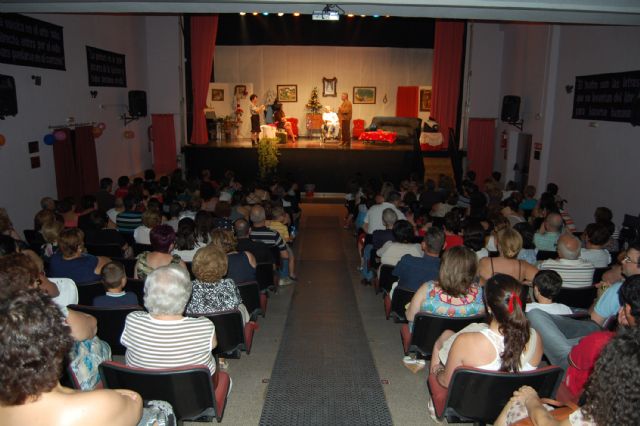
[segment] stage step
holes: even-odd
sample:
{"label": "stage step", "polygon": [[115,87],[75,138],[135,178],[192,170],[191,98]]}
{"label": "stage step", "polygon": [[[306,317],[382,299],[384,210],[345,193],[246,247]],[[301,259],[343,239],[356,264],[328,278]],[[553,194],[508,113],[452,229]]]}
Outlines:
{"label": "stage step", "polygon": [[425,172],[424,176],[424,180],[431,179],[437,183],[439,177],[441,173],[448,176],[455,180],[453,168],[450,157],[423,157],[423,163]]}

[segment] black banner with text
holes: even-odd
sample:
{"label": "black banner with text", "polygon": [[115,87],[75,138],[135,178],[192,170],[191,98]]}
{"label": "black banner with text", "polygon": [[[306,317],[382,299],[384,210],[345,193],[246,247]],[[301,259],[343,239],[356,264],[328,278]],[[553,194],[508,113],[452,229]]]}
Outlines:
{"label": "black banner with text", "polygon": [[60,70],[65,70],[65,62],[63,32],[63,27],[18,14],[0,13],[0,63]]}
{"label": "black banner with text", "polygon": [[88,46],[86,45],[89,86],[116,87],[127,87],[126,76],[125,55],[120,54]]}
{"label": "black banner with text", "polygon": [[640,71],[625,72],[584,76],[576,76],[572,119],[627,122],[631,122],[633,100],[640,95]]}

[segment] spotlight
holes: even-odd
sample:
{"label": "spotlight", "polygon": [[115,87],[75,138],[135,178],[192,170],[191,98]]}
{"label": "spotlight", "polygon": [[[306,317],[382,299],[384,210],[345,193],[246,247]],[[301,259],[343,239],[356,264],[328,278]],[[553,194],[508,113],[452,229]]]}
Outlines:
{"label": "spotlight", "polygon": [[355,16],[353,13],[349,13],[348,15],[347,13],[347,17],[352,18]]}
{"label": "spotlight", "polygon": [[263,16],[267,16],[270,14],[267,12],[263,12],[262,14]]}
{"label": "spotlight", "polygon": [[373,18],[378,18],[381,16],[379,15],[372,15]]}
{"label": "spotlight", "polygon": [[294,12],[293,15],[294,17],[298,17],[300,16],[300,12]]}
{"label": "spotlight", "polygon": [[253,12],[252,15],[254,16],[258,16],[259,13],[257,12]]}
{"label": "spotlight", "polygon": [[385,18],[390,18],[390,15],[386,14],[388,15],[385,15]]}
{"label": "spotlight", "polygon": [[241,16],[245,16],[246,14],[246,12],[240,12],[239,15]]}
{"label": "spotlight", "polygon": [[367,16],[363,14],[359,16],[362,18],[365,18]]}
{"label": "spotlight", "polygon": [[278,15],[277,16],[281,17],[284,16],[284,13],[280,12],[276,14]]}

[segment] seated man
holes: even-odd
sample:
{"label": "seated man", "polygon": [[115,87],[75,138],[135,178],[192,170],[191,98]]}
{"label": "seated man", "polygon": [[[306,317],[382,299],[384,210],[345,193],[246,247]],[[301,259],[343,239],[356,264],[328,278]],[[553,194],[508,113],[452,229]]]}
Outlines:
{"label": "seated man", "polygon": [[340,128],[338,115],[332,111],[331,107],[327,105],[324,107],[324,111],[322,115],[324,133],[326,138],[331,139],[337,139],[339,135]]}
{"label": "seated man", "polygon": [[570,234],[564,234],[558,239],[557,246],[557,252],[559,256],[558,260],[553,259],[549,259],[543,262],[539,266],[540,270],[550,269],[556,271],[562,278],[564,288],[572,288],[587,287],[593,285],[593,276],[595,268],[591,263],[579,258],[581,249],[580,241],[574,236]]}
{"label": "seated man", "polygon": [[595,268],[606,268],[611,262],[611,257],[609,252],[604,248],[608,243],[611,235],[605,224],[591,223],[585,229],[583,236],[585,244],[585,247],[581,249],[580,258],[593,264]]}
{"label": "seated man", "polygon": [[534,243],[537,249],[541,251],[556,251],[556,244],[559,237],[562,226],[562,218],[560,214],[556,213],[549,213],[534,236]]}
{"label": "seated man", "polygon": [[402,257],[393,270],[393,275],[398,276],[398,286],[411,291],[417,291],[423,283],[438,279],[440,264],[440,253],[444,245],[445,236],[443,231],[436,227],[430,227],[425,234],[421,247],[424,252],[424,257],[417,257],[407,254]]}
{"label": "seated man", "polygon": [[552,302],[560,291],[562,284],[562,278],[558,273],[552,270],[540,270],[535,276],[532,282],[533,292],[536,302],[526,304],[526,312],[536,309],[542,310],[550,314],[559,315],[569,315],[573,313],[570,307],[563,304]]}

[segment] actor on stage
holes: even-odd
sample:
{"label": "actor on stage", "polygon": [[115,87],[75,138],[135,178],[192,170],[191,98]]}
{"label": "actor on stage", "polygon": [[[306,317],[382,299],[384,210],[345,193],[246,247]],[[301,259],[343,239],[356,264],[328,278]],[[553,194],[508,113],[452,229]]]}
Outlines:
{"label": "actor on stage", "polygon": [[322,115],[323,125],[323,129],[325,133],[326,138],[333,139],[337,139],[339,135],[339,119],[337,114],[333,111],[329,105],[325,106],[325,111]]}
{"label": "actor on stage", "polygon": [[348,95],[345,91],[341,95],[342,103],[339,108],[338,113],[340,120],[341,125],[342,139],[341,146],[348,145],[350,144],[351,135],[350,134],[350,124],[352,117],[352,103],[348,99]]}
{"label": "actor on stage", "polygon": [[258,97],[255,93],[250,96],[251,106],[250,105],[251,120],[251,136],[252,146],[257,145],[259,140],[260,126],[260,115],[265,109],[264,105],[258,105]]}

